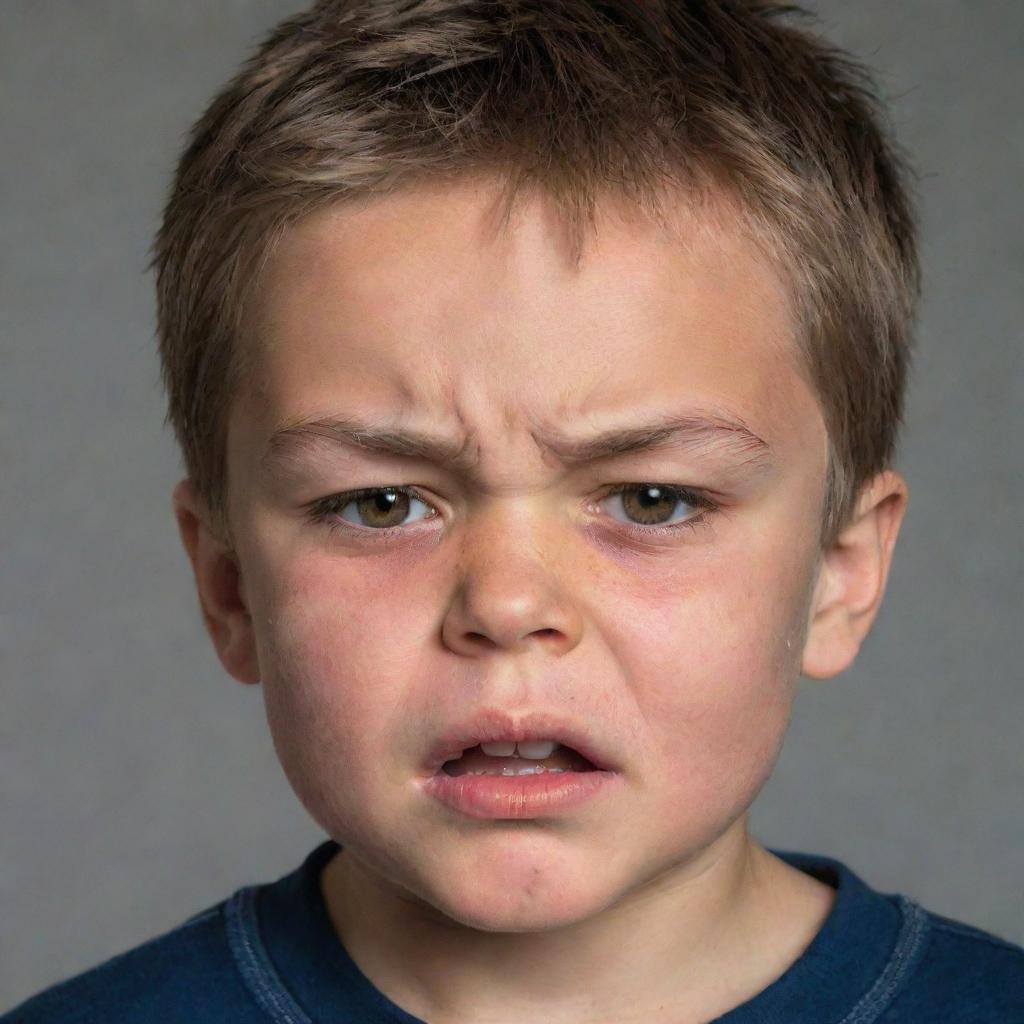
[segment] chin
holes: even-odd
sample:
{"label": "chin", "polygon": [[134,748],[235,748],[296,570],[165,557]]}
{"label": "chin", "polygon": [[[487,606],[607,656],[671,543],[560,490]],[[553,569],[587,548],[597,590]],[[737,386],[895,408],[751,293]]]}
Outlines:
{"label": "chin", "polygon": [[599,913],[613,901],[593,871],[583,866],[556,865],[523,859],[516,863],[491,863],[476,872],[467,866],[460,880],[450,875],[430,887],[429,903],[448,918],[466,927],[487,932],[529,932],[548,931],[575,925]]}
{"label": "chin", "polygon": [[508,902],[488,904],[486,900],[477,899],[472,901],[449,900],[446,905],[437,905],[436,909],[453,921],[467,928],[483,932],[502,933],[531,933],[553,931],[574,926],[597,914],[603,908],[595,901],[558,899],[550,901],[529,899],[524,897],[514,903]]}

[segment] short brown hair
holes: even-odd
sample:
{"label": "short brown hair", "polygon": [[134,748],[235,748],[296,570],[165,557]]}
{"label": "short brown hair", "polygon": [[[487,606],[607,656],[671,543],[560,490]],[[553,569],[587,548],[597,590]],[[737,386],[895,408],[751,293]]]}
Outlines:
{"label": "short brown hair", "polygon": [[907,163],[884,129],[881,102],[864,67],[791,19],[808,13],[790,4],[745,0],[325,0],[279,25],[198,120],[179,164],[153,251],[157,276],[159,345],[168,410],[188,471],[218,524],[227,532],[225,439],[228,406],[245,378],[245,347],[238,344],[246,298],[277,237],[299,217],[349,197],[388,192],[425,177],[444,178],[497,169],[505,180],[506,216],[524,186],[538,187],[553,200],[569,228],[576,261],[598,197],[616,194],[659,216],[667,185],[679,185],[688,197],[726,193],[792,287],[803,366],[817,391],[830,441],[829,475],[821,538],[827,544],[848,519],[861,484],[890,463],[900,425],[919,275]]}

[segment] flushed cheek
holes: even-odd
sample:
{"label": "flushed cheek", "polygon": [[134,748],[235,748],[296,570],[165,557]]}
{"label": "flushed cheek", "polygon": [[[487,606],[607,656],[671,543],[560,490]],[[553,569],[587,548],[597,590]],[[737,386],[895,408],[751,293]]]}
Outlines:
{"label": "flushed cheek", "polygon": [[260,658],[267,715],[275,746],[293,788],[316,820],[337,835],[335,822],[351,820],[353,811],[363,814],[381,802],[369,799],[385,785],[401,785],[401,764],[380,754],[394,748],[395,713],[400,714],[406,692],[417,678],[416,630],[408,609],[403,614],[339,587],[335,581],[328,585],[321,574],[308,573],[276,577],[281,583],[262,621],[269,623],[260,638]]}
{"label": "flushed cheek", "polygon": [[640,593],[632,594],[633,622],[644,624],[639,628],[608,625],[632,690],[632,698],[650,741],[638,766],[641,782],[671,817],[677,807],[715,809],[725,817],[740,809],[763,784],[777,756],[789,718],[796,677],[795,659],[785,639],[800,619],[799,588],[782,588],[766,579],[759,588],[757,572],[744,579],[705,567],[705,573],[690,572],[669,601],[663,595],[643,602]]}

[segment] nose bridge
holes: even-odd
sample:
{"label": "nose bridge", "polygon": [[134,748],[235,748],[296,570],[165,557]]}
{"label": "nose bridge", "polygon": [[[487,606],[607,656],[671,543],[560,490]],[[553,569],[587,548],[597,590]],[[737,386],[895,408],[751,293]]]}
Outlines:
{"label": "nose bridge", "polygon": [[577,646],[582,628],[582,618],[565,573],[565,542],[555,525],[545,523],[544,501],[520,496],[490,498],[472,510],[465,525],[457,566],[455,591],[444,623],[445,644],[462,653],[480,653],[497,648],[517,649],[539,643],[563,653]]}

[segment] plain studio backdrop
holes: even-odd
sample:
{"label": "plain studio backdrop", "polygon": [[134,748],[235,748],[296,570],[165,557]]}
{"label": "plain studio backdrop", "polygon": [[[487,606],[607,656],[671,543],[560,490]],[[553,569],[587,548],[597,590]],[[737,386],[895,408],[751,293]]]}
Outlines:
{"label": "plain studio backdrop", "polygon": [[[242,687],[223,672],[202,626],[191,574],[171,513],[171,491],[181,472],[159,384],[148,250],[185,130],[270,26],[304,5],[280,0],[62,0],[4,0],[0,45],[3,159],[0,163],[0,441],[3,549],[0,729],[0,1009],[172,927],[245,884],[273,880],[295,867],[323,835],[293,795],[274,756],[258,687]],[[767,846],[835,855],[879,890],[905,893],[935,911],[1024,942],[1024,576],[1020,541],[1024,512],[1024,368],[1022,364],[1022,125],[1024,6],[1019,0],[821,0],[819,28],[876,69],[897,132],[919,169],[925,292],[900,468],[910,480],[911,502],[880,616],[853,670],[832,681],[802,681],[785,750],[751,814],[751,830]]]}

